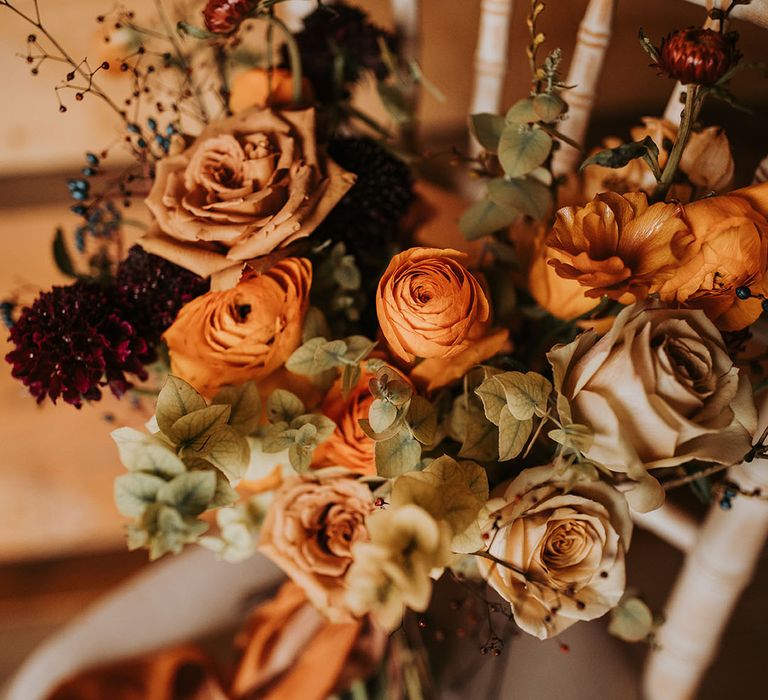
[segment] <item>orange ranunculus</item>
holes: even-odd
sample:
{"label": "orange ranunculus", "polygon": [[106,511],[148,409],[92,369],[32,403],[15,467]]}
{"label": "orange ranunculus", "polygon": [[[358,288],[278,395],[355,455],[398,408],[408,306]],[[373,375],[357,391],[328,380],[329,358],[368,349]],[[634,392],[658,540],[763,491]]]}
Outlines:
{"label": "orange ranunculus", "polygon": [[322,412],[335,422],[337,426],[333,434],[315,450],[314,467],[341,466],[361,474],[370,475],[376,474],[374,450],[375,442],[364,433],[359,423],[359,419],[367,419],[370,406],[374,399],[367,385],[373,376],[370,372],[363,372],[359,381],[346,398],[343,394],[341,380],[337,380],[329,391],[322,405]]}
{"label": "orange ranunculus", "polygon": [[[461,264],[467,255],[451,249],[413,248],[394,256],[380,280],[376,298],[377,313],[382,333],[394,355],[404,362],[412,363],[418,358],[452,360],[452,366],[463,365],[461,355],[471,354],[470,363],[464,369],[497,353],[507,341],[507,330],[491,331],[491,307],[483,285]],[[471,349],[490,336],[494,337],[495,342],[487,343],[481,358]]]}
{"label": "orange ranunculus", "polygon": [[158,161],[154,183],[146,201],[157,222],[139,242],[145,249],[205,277],[215,276],[213,288],[228,288],[236,282],[245,262],[262,257],[299,239],[309,236],[353,184],[355,177],[326,157],[316,142],[314,109],[280,112],[265,109],[248,111],[209,125],[188,149]]}
{"label": "orange ranunculus", "polygon": [[684,215],[695,238],[697,252],[670,277],[659,290],[662,301],[702,309],[721,330],[739,330],[754,322],[761,313],[761,301],[755,298],[740,301],[734,291],[741,286],[749,287],[753,294],[768,293],[768,220],[768,183],[762,183],[721,196],[706,198],[684,206]]}
{"label": "orange ranunculus", "polygon": [[[279,107],[291,107],[293,103],[293,79],[291,71],[283,68],[274,68],[271,72],[267,69],[256,67],[236,74],[232,82],[229,103],[230,110],[235,114],[245,111],[250,108]],[[312,99],[311,87],[307,79],[302,79],[302,103],[310,103]]]}
{"label": "orange ranunculus", "polygon": [[182,308],[173,324],[163,335],[170,352],[172,373],[186,380],[204,395],[211,396],[222,385],[243,383],[249,380],[261,380],[282,366],[291,353],[301,344],[302,325],[307,308],[312,275],[311,262],[302,258],[285,258],[263,273],[247,272],[234,288],[224,291],[211,291],[193,300]]}
{"label": "orange ranunculus", "polygon": [[562,259],[554,258],[549,261],[560,276],[575,280],[588,289],[587,295],[593,297],[605,295],[617,300],[628,292],[640,300],[656,289],[695,253],[693,233],[688,228],[680,205],[672,203],[658,203],[650,206],[644,193],[619,194],[608,192],[598,195],[584,207],[566,207],[559,210],[555,224],[545,243],[559,253]]}

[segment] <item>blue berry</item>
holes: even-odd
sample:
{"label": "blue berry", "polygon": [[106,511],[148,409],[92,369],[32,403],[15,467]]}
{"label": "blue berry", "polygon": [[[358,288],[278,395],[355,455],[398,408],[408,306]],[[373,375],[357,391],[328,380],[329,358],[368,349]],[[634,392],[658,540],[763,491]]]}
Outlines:
{"label": "blue berry", "polygon": [[149,127],[151,131],[156,132],[158,128],[158,126],[157,121],[153,118],[149,118],[147,121],[148,127]]}
{"label": "blue berry", "polygon": [[742,300],[747,300],[752,296],[751,291],[748,286],[741,286],[736,288],[735,292],[737,297]]}
{"label": "blue berry", "polygon": [[140,132],[140,128],[138,125],[131,123],[130,122],[127,126],[128,131],[135,134],[139,134]]}
{"label": "blue berry", "polygon": [[86,160],[88,164],[95,167],[99,165],[99,158],[95,154],[91,152],[86,152]]}

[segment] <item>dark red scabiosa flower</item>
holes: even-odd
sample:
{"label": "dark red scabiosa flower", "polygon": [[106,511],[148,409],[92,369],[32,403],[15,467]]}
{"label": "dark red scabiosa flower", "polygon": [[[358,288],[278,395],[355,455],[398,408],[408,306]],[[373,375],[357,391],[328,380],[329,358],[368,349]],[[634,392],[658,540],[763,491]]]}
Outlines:
{"label": "dark red scabiosa flower", "polygon": [[212,33],[223,34],[229,34],[235,31],[253,8],[256,3],[255,0],[209,0],[204,8],[203,13],[206,28]]}
{"label": "dark red scabiosa flower", "polygon": [[737,63],[741,56],[736,46],[737,35],[733,33],[722,33],[711,29],[695,28],[673,31],[664,38],[658,51],[659,56],[657,65],[664,74],[685,84],[713,85],[718,81]]}
{"label": "dark red scabiosa flower", "polygon": [[126,375],[133,375],[142,381],[148,377],[143,365],[147,359],[148,345],[135,331],[131,323],[122,317],[114,288],[87,281],[79,281],[69,286],[59,286],[40,294],[31,306],[24,308],[11,330],[9,339],[15,347],[5,358],[12,366],[12,375],[22,381],[40,403],[48,396],[54,403],[59,398],[79,408],[84,400],[97,401],[102,397],[101,387],[106,386],[118,397],[132,386]]}
{"label": "dark red scabiosa flower", "polygon": [[170,327],[179,311],[185,304],[209,290],[209,281],[158,256],[148,253],[137,245],[131,248],[125,260],[118,266],[115,283],[122,316],[132,324],[137,333],[147,344],[149,353],[153,354],[164,332]]}

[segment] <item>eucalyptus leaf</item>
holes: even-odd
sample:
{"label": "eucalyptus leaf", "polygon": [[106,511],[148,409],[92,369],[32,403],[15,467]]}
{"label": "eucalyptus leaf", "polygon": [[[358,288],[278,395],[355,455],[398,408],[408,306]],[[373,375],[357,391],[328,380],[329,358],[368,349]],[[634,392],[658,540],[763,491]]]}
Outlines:
{"label": "eucalyptus leaf", "polygon": [[530,178],[493,178],[488,184],[488,193],[490,200],[499,206],[506,209],[512,213],[523,214],[537,220],[542,220],[552,205],[552,196],[548,187],[537,180]]}
{"label": "eucalyptus leaf", "polygon": [[619,605],[611,610],[611,617],[608,627],[609,633],[627,642],[638,642],[647,639],[654,629],[654,621],[652,612],[643,601],[635,597],[627,597],[621,601]]}
{"label": "eucalyptus leaf", "polygon": [[226,386],[220,389],[212,402],[217,405],[229,405],[231,409],[228,424],[239,433],[245,436],[252,434],[258,427],[261,417],[261,401],[257,385],[253,381],[237,386]]}
{"label": "eucalyptus leaf", "polygon": [[454,401],[448,425],[451,436],[462,444],[458,455],[462,457],[484,461],[495,461],[498,457],[498,431],[495,425],[486,419],[483,409],[479,401],[471,396],[458,396]]}
{"label": "eucalyptus leaf", "polygon": [[166,445],[155,438],[128,427],[124,427],[114,430],[111,435],[117,446],[121,462],[131,472],[145,472],[155,474],[164,478],[171,478],[186,471],[185,465],[175,452]]}
{"label": "eucalyptus leaf", "polygon": [[158,493],[165,484],[165,480],[157,476],[138,472],[119,475],[114,482],[114,498],[119,512],[126,517],[138,518],[142,516],[148,505],[154,503]]}
{"label": "eucalyptus leaf", "polygon": [[382,399],[375,399],[371,404],[369,408],[368,418],[370,426],[377,434],[385,431],[392,426],[396,419],[398,414],[396,406]]}
{"label": "eucalyptus leaf", "polygon": [[169,375],[158,396],[156,411],[156,417],[159,429],[168,436],[175,422],[186,414],[205,408],[206,403],[202,396],[188,383],[177,377]]}
{"label": "eucalyptus leaf", "polygon": [[506,396],[503,385],[493,375],[484,380],[475,392],[482,402],[485,414],[489,421],[498,426],[500,422],[500,414],[502,409],[506,407]]}
{"label": "eucalyptus leaf", "polygon": [[532,419],[519,420],[513,416],[509,409],[506,406],[501,412],[500,416],[499,431],[499,461],[506,461],[518,456],[522,451],[532,431],[533,423]]}
{"label": "eucalyptus leaf", "polygon": [[295,443],[296,439],[297,430],[288,430],[267,435],[262,438],[261,445],[262,451],[268,454],[272,454],[281,452],[287,449]]}
{"label": "eucalyptus leaf", "polygon": [[361,377],[361,370],[359,364],[345,366],[343,370],[341,379],[342,383],[342,392],[345,399],[347,398],[350,393],[357,385]]}
{"label": "eucalyptus leaf", "polygon": [[498,155],[500,163],[506,175],[513,178],[523,176],[540,166],[545,162],[552,149],[552,138],[540,128],[512,123],[506,126],[500,138]]}
{"label": "eucalyptus leaf", "polygon": [[409,404],[406,414],[406,421],[410,428],[414,438],[424,445],[430,445],[434,442],[437,429],[437,414],[435,409],[429,401],[423,397],[414,394]]}
{"label": "eucalyptus leaf", "polygon": [[459,220],[459,225],[467,240],[475,240],[508,227],[519,217],[521,213],[514,213],[507,209],[499,206],[489,199],[485,198],[474,202],[462,215]]}
{"label": "eucalyptus leaf", "polygon": [[401,432],[393,437],[386,440],[376,442],[375,449],[375,458],[378,475],[387,478],[391,478],[418,468],[421,458],[421,444],[406,432]]}
{"label": "eucalyptus leaf", "polygon": [[300,416],[291,422],[291,427],[301,430],[304,426],[311,425],[314,429],[314,439],[318,442],[322,442],[326,440],[333,434],[336,429],[336,423],[325,415],[312,413]]}
{"label": "eucalyptus leaf", "polygon": [[217,482],[215,471],[191,471],[181,475],[164,484],[157,492],[157,500],[171,505],[183,515],[190,516],[198,515],[207,509],[216,492]]}
{"label": "eucalyptus leaf", "polygon": [[316,350],[328,342],[325,337],[313,337],[307,341],[291,354],[285,364],[286,369],[293,373],[305,376],[313,376],[323,372],[315,367],[315,358]]}
{"label": "eucalyptus leaf", "polygon": [[229,481],[220,471],[216,471],[216,489],[214,495],[209,504],[210,509],[230,506],[238,501],[239,495],[235,489],[230,485]]}
{"label": "eucalyptus leaf", "polygon": [[331,333],[327,320],[323,312],[318,308],[314,306],[310,306],[305,315],[302,332],[302,344],[314,338],[327,338]]}
{"label": "eucalyptus leaf", "polygon": [[275,389],[267,399],[266,410],[267,419],[272,423],[283,422],[289,423],[299,416],[305,413],[306,409],[304,404],[299,397],[289,391],[282,389]]}
{"label": "eucalyptus leaf", "polygon": [[250,459],[250,449],[247,439],[228,425],[220,425],[211,433],[203,451],[204,458],[223,472],[232,482],[243,476],[248,466]]}
{"label": "eucalyptus leaf", "polygon": [[191,446],[195,449],[199,449],[201,443],[204,443],[210,433],[216,428],[227,424],[231,413],[231,407],[227,405],[218,405],[214,404],[187,414],[178,419],[172,426],[168,435],[177,445]]}
{"label": "eucalyptus leaf", "polygon": [[533,98],[532,105],[533,109],[539,120],[548,123],[552,123],[556,121],[567,111],[568,107],[567,103],[561,98],[554,94],[538,94]]}
{"label": "eucalyptus leaf", "polygon": [[506,112],[505,121],[508,124],[529,124],[538,121],[539,117],[533,107],[533,101],[530,97],[519,100]]}
{"label": "eucalyptus leaf", "polygon": [[472,133],[482,148],[491,153],[496,153],[498,148],[499,138],[506,124],[505,119],[498,115],[490,113],[478,113],[470,116],[470,128]]}
{"label": "eucalyptus leaf", "polygon": [[345,357],[353,361],[358,362],[362,360],[372,351],[377,342],[371,340],[364,336],[356,335],[343,339],[347,346]]}

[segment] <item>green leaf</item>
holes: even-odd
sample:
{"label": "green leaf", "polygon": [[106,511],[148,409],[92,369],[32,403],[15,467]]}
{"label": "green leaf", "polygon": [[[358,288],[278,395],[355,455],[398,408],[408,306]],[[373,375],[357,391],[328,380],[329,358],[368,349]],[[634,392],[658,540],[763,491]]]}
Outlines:
{"label": "green leaf", "polygon": [[245,436],[252,434],[258,427],[261,417],[261,401],[257,385],[253,381],[237,386],[226,386],[221,389],[213,400],[214,405],[229,405],[231,409],[228,424],[238,432]]}
{"label": "green leaf", "polygon": [[336,423],[328,417],[321,414],[305,414],[295,419],[291,424],[291,428],[297,429],[301,430],[305,425],[311,425],[315,430],[314,438],[317,443],[327,440],[334,432],[336,428]]}
{"label": "green leaf", "polygon": [[481,382],[483,383],[474,391],[482,402],[485,414],[489,421],[498,426],[500,422],[500,414],[502,409],[506,407],[506,396],[503,385],[493,375]]}
{"label": "green leaf", "polygon": [[431,445],[434,441],[437,429],[437,414],[431,403],[423,397],[416,395],[411,398],[406,415],[406,420],[410,428],[414,438],[424,445]]}
{"label": "green leaf", "polygon": [[613,148],[601,150],[584,160],[580,167],[581,170],[590,165],[597,165],[610,168],[621,168],[638,158],[644,159],[649,165],[657,178],[661,175],[658,159],[659,150],[651,136],[647,136],[641,141],[626,143]]}
{"label": "green leaf", "polygon": [[283,431],[265,435],[262,439],[261,446],[262,451],[269,454],[279,453],[287,449],[295,443],[296,435],[298,431],[293,429]]}
{"label": "green leaf", "polygon": [[379,81],[377,83],[377,90],[383,106],[395,122],[399,124],[405,124],[410,123],[413,119],[412,111],[406,98],[402,91],[398,87]]}
{"label": "green leaf", "polygon": [[333,275],[335,281],[342,290],[353,291],[360,289],[362,280],[360,271],[356,265],[353,255],[345,255],[334,268]]}
{"label": "green leaf", "polygon": [[134,472],[118,476],[114,482],[114,498],[119,512],[125,516],[135,518],[141,517],[148,506],[154,502],[159,491],[166,483],[164,479],[156,476],[139,472]]}
{"label": "green leaf", "polygon": [[620,602],[618,606],[611,610],[611,617],[608,628],[609,633],[627,642],[637,642],[645,640],[650,635],[654,628],[653,614],[643,601],[635,597],[627,597]]}
{"label": "green leaf", "polygon": [[519,420],[515,418],[507,407],[500,413],[499,436],[499,461],[506,461],[512,459],[521,453],[532,431],[533,423],[531,418],[524,420]]}
{"label": "green leaf", "polygon": [[543,129],[511,123],[507,125],[502,133],[499,144],[499,161],[506,175],[510,177],[520,177],[525,175],[543,164],[551,152],[552,146],[552,139]]}
{"label": "green leaf", "polygon": [[305,413],[306,409],[300,398],[291,392],[283,389],[277,389],[272,392],[267,400],[266,409],[267,418],[271,423],[284,422],[289,423],[299,416]]}
{"label": "green leaf", "polygon": [[186,471],[185,465],[175,452],[166,445],[155,438],[128,427],[124,427],[112,431],[111,435],[117,446],[121,462],[129,471],[151,473],[164,478],[172,478]]}
{"label": "green leaf", "polygon": [[362,360],[372,351],[377,342],[371,340],[364,336],[356,335],[343,339],[347,346],[345,357],[350,360],[357,362]]}
{"label": "green leaf", "polygon": [[552,123],[556,121],[567,111],[568,106],[563,99],[553,94],[540,94],[533,97],[532,107],[539,120],[548,123]]}
{"label": "green leaf", "polygon": [[216,475],[216,489],[214,495],[209,504],[209,509],[218,508],[229,506],[235,503],[239,500],[239,494],[230,484],[228,479],[218,470],[214,472]]}
{"label": "green leaf", "polygon": [[499,138],[506,124],[505,119],[499,115],[488,113],[478,113],[470,116],[470,128],[472,133],[482,148],[491,153],[496,153],[498,148]]}
{"label": "green leaf", "polygon": [[552,390],[552,385],[546,378],[536,372],[529,372],[525,374],[518,372],[507,372],[495,375],[495,379],[503,386],[508,407],[512,415],[519,420],[528,420],[535,414],[543,415],[546,411],[548,399]]}
{"label": "green leaf", "polygon": [[549,431],[548,435],[553,441],[577,452],[585,452],[589,450],[592,445],[594,438],[594,433],[588,426],[580,424],[565,424],[562,429],[556,429]]}
{"label": "green leaf", "polygon": [[370,405],[368,417],[369,423],[371,427],[377,434],[385,431],[393,425],[397,417],[397,409],[393,404],[381,399],[375,399]]}
{"label": "green leaf", "polygon": [[406,432],[402,432],[389,439],[377,442],[375,446],[375,457],[378,476],[379,475],[388,479],[418,468],[421,460],[421,444]]}
{"label": "green leaf", "polygon": [[193,447],[199,450],[199,443],[204,442],[209,434],[218,427],[227,424],[232,408],[228,405],[218,405],[214,404],[189,413],[178,419],[172,426],[168,435],[176,444]]}
{"label": "green leaf", "polygon": [[63,228],[58,227],[55,231],[52,247],[54,261],[58,270],[65,275],[72,278],[77,278],[78,276],[73,264],[67,247],[64,238]]}
{"label": "green leaf", "polygon": [[462,444],[459,454],[460,457],[482,461],[494,461],[498,459],[498,431],[495,425],[486,419],[479,401],[472,397],[458,396],[454,401],[448,425],[451,436]]}
{"label": "green leaf", "polygon": [[293,352],[286,362],[285,366],[290,372],[305,376],[313,376],[321,373],[322,370],[318,370],[315,365],[315,358],[316,350],[328,342],[324,337],[314,337],[307,341],[301,346]]}
{"label": "green leaf", "polygon": [[205,511],[213,499],[216,492],[217,483],[216,472],[211,471],[191,471],[181,475],[166,483],[159,489],[156,496],[157,500],[173,506],[183,515],[195,516]]}
{"label": "green leaf", "polygon": [[310,470],[314,448],[310,445],[303,445],[296,442],[290,446],[288,455],[291,466],[299,473],[304,473]]}
{"label": "green leaf", "polygon": [[470,206],[462,215],[459,220],[459,225],[467,240],[474,240],[508,227],[517,219],[519,215],[499,206],[489,199],[481,199]]}
{"label": "green leaf", "polygon": [[247,469],[250,459],[250,449],[247,439],[228,425],[221,425],[211,432],[206,443],[200,453],[204,458],[218,468],[232,481],[241,478]]}
{"label": "green leaf", "polygon": [[326,317],[320,309],[310,305],[305,316],[302,333],[302,343],[306,343],[310,340],[319,337],[324,339],[328,337],[331,333]]}
{"label": "green leaf", "polygon": [[533,107],[533,102],[532,98],[524,98],[515,103],[507,112],[505,118],[506,124],[529,124],[538,121],[539,117]]}
{"label": "green leaf", "polygon": [[359,364],[345,366],[342,373],[342,392],[345,399],[347,398],[350,393],[356,386],[360,380],[361,376],[361,370]]}
{"label": "green leaf", "polygon": [[158,397],[156,409],[156,416],[159,429],[168,436],[174,424],[178,419],[191,412],[205,408],[206,403],[202,396],[188,383],[177,377],[169,375]]}
{"label": "green leaf", "polygon": [[185,34],[198,39],[213,39],[220,38],[220,34],[213,33],[204,29],[188,23],[184,21],[179,21],[176,26],[177,32],[183,35]]}
{"label": "green leaf", "polygon": [[552,197],[549,188],[540,182],[531,178],[520,179],[494,178],[488,184],[488,195],[492,202],[499,206],[517,214],[524,214],[534,219],[539,220],[543,219],[552,205]]}

